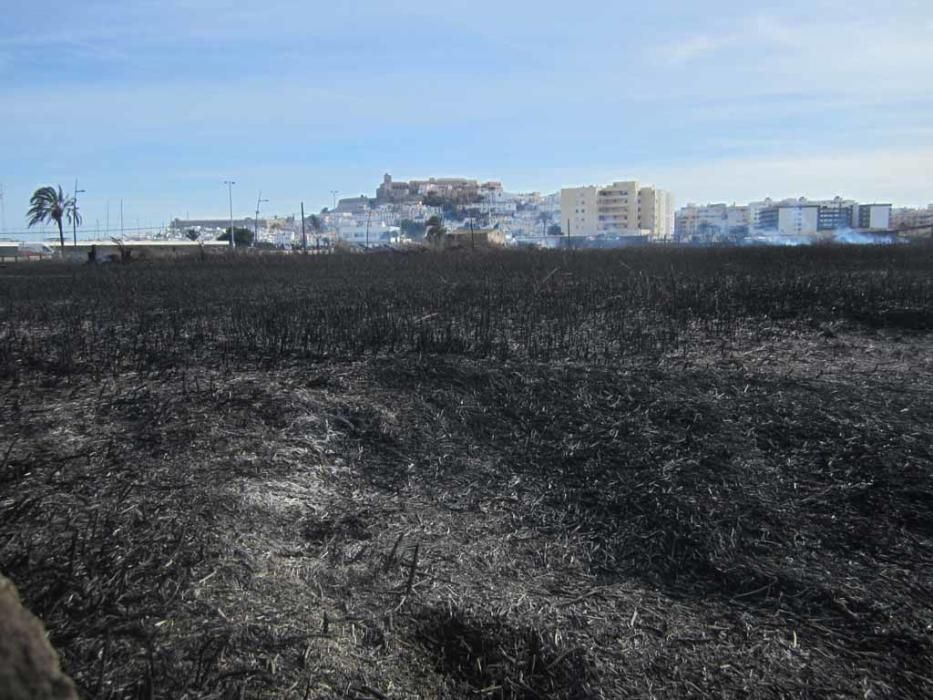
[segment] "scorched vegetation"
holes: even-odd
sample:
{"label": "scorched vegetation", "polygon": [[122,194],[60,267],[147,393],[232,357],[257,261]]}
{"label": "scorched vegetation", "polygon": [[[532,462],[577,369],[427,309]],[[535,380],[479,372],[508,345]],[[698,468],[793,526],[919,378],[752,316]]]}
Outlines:
{"label": "scorched vegetation", "polygon": [[47,625],[67,669],[87,697],[608,698],[702,696],[929,697],[933,692],[933,250],[922,248],[817,249],[635,250],[602,253],[428,254],[184,260],[95,267],[21,263],[0,268],[0,566]]}

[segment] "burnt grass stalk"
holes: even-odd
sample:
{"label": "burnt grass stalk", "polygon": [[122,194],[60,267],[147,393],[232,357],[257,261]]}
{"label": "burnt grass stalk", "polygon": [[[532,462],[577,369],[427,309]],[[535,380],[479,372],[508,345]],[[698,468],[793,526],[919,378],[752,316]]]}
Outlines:
{"label": "burnt grass stalk", "polygon": [[899,247],[350,255],[184,259],[86,268],[47,263],[0,265],[0,568],[47,627],[68,671],[86,697],[666,697],[690,695],[929,697],[933,692],[933,369],[929,362],[933,324],[933,248]]}

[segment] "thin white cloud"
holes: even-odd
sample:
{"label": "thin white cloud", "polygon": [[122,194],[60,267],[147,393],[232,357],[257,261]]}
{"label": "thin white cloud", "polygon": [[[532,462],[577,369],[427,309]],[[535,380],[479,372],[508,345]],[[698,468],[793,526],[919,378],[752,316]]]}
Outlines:
{"label": "thin white cloud", "polygon": [[933,43],[930,39],[930,21],[916,22],[910,16],[879,15],[865,20],[861,14],[823,14],[787,19],[774,14],[761,13],[714,26],[694,34],[681,35],[654,52],[667,64],[681,72],[670,80],[671,89],[699,94],[714,89],[733,95],[784,92],[793,90],[810,92],[815,95],[844,92],[863,95],[910,95],[933,91]]}
{"label": "thin white cloud", "polygon": [[541,168],[531,177],[526,169],[517,166],[496,171],[494,175],[513,191],[529,191],[554,192],[562,187],[603,184],[619,180],[633,179],[672,191],[678,208],[686,203],[731,202],[744,203],[769,197],[776,198],[806,196],[812,198],[831,198],[837,195],[854,198],[864,202],[889,202],[897,206],[925,206],[933,202],[933,142],[924,147],[913,149],[857,149],[842,151],[810,151],[803,149],[783,156],[761,157],[754,156],[660,163],[625,161],[595,164],[584,163]]}
{"label": "thin white cloud", "polygon": [[[933,136],[924,127],[933,94],[933,2],[893,0],[796,0],[742,5],[716,0],[688,12],[679,0],[660,0],[633,13],[628,4],[587,2],[546,8],[531,0],[503,3],[490,0],[401,0],[391,3],[313,3],[285,0],[230,4],[229,0],[87,0],[79,5],[52,0],[62,31],[36,32],[27,17],[0,35],[0,75],[16,77],[5,91],[0,153],[24,173],[113,171],[123,180],[135,169],[173,182],[174,172],[203,165],[208,180],[240,151],[272,161],[259,186],[267,190],[298,179],[326,192],[326,179],[341,179],[340,190],[366,189],[385,166],[425,174],[444,172],[501,178],[512,188],[554,189],[565,184],[617,179],[628,173],[673,189],[679,200],[759,198],[765,195],[839,193],[923,204],[933,198],[924,160],[933,153]],[[319,176],[299,165],[318,152],[333,155]],[[164,70],[164,57],[173,57],[183,68]],[[677,31],[683,32],[660,50],[653,48]],[[296,162],[294,177],[275,175]],[[354,166],[372,166],[374,174],[353,171]],[[547,161],[571,165],[547,171]],[[648,161],[680,164],[648,167]]]}
{"label": "thin white cloud", "polygon": [[734,37],[726,35],[714,36],[707,34],[695,34],[666,47],[663,53],[666,60],[673,65],[681,65],[689,63],[722,49],[729,47],[735,41]]}
{"label": "thin white cloud", "polygon": [[886,150],[849,150],[842,152],[810,153],[804,150],[781,157],[758,158],[754,157],[713,160],[709,162],[647,167],[640,171],[643,177],[673,191],[678,203],[728,201],[746,202],[771,197],[805,196],[819,198],[840,195],[867,201],[891,202],[897,205],[924,206],[933,201],[933,145],[914,149]]}
{"label": "thin white cloud", "polygon": [[289,75],[278,80],[238,80],[128,85],[29,87],[8,91],[4,114],[9,129],[0,135],[0,145],[7,141],[12,148],[28,134],[38,136],[62,125],[62,105],[67,105],[69,130],[81,135],[80,141],[132,142],[142,136],[196,139],[202,134],[231,132],[235,135],[291,132],[298,128],[307,130],[310,136],[319,131],[331,139],[349,135],[360,136],[389,127],[406,128],[456,125],[486,117],[489,108],[480,103],[464,101],[459,94],[447,92],[433,97],[429,109],[420,100],[424,87],[420,82],[398,80],[376,85],[364,77],[348,76],[328,86],[307,84]]}

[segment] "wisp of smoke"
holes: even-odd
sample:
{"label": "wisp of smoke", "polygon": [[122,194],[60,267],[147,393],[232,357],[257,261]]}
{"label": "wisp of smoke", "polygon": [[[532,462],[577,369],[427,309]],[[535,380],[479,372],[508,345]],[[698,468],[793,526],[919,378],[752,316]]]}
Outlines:
{"label": "wisp of smoke", "polygon": [[777,233],[759,233],[745,239],[745,244],[756,245],[766,245],[792,247],[809,245],[815,242],[811,237],[801,236],[784,235]]}
{"label": "wisp of smoke", "polygon": [[797,246],[811,245],[819,243],[830,243],[848,245],[887,245],[896,243],[896,235],[889,233],[868,233],[846,228],[833,231],[827,235],[819,236],[785,235],[775,232],[759,232],[745,239],[745,243],[749,245]]}
{"label": "wisp of smoke", "polygon": [[864,245],[884,245],[894,243],[894,236],[889,234],[872,234],[860,232],[850,229],[840,229],[833,232],[833,242],[845,244]]}

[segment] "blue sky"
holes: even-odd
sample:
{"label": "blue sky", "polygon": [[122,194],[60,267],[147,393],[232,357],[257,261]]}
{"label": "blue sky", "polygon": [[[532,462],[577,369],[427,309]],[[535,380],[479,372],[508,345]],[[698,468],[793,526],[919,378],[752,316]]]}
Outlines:
{"label": "blue sky", "polygon": [[908,205],[933,203],[933,6],[928,0],[737,2],[733,0],[563,3],[473,0],[320,3],[283,0],[231,3],[217,0],[45,1],[7,0],[0,21],[0,87],[3,93],[0,139],[0,183],[4,187],[6,232],[21,230],[29,195],[37,185],[80,182],[86,224],[104,226],[109,200],[111,228],[118,225],[119,199],[123,198],[126,227],[158,225],[174,216],[222,216],[228,207],[224,179],[234,179],[235,213],[248,215],[262,189],[268,213],[293,214],[302,200],[310,212],[330,203],[332,188],[347,196],[371,194],[386,170],[398,178],[457,175],[500,179],[511,191],[553,191],[566,186],[633,178],[671,189],[680,204],[690,201],[744,201],[770,196],[843,196]]}

